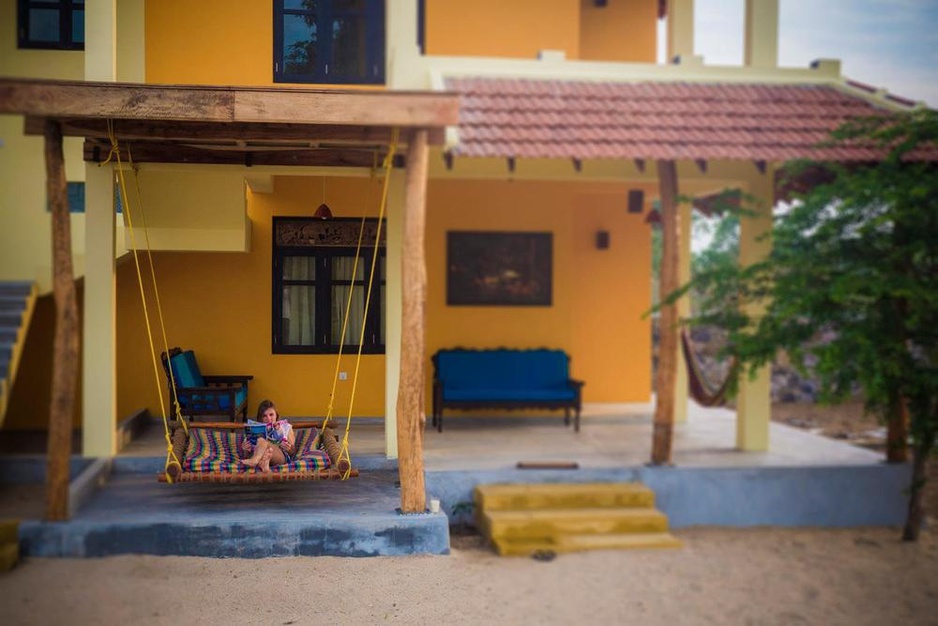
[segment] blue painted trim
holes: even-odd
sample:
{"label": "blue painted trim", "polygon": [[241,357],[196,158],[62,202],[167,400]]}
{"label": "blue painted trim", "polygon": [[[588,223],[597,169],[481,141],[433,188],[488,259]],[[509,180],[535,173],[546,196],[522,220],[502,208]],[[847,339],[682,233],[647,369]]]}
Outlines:
{"label": "blue painted trim", "polygon": [[53,523],[27,521],[20,523],[21,555],[36,557],[99,557],[123,554],[177,555],[223,558],[259,558],[275,556],[399,556],[415,554],[449,554],[449,534],[446,516],[442,514],[409,515],[385,514],[356,519],[347,516],[336,519],[312,516],[300,521],[272,523],[268,521],[219,523],[208,520],[190,520],[166,523],[77,522]]}

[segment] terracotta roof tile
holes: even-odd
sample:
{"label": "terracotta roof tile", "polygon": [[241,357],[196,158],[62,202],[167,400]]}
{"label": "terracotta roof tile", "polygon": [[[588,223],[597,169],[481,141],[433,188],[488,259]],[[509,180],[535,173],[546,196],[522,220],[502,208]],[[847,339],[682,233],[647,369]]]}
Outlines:
{"label": "terracotta roof tile", "polygon": [[446,79],[446,88],[461,94],[459,140],[452,153],[472,157],[564,158],[589,159],[713,159],[782,161],[798,158],[837,160],[869,160],[883,156],[875,150],[863,147],[819,148],[830,132],[849,118],[887,112],[864,99],[829,86],[821,85],[638,82],[634,83],[465,77]]}

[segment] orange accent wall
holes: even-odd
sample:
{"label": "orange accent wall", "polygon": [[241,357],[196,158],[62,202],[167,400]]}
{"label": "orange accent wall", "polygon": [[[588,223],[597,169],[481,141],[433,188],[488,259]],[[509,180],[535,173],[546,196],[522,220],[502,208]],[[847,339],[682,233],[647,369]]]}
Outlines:
{"label": "orange accent wall", "polygon": [[598,8],[593,0],[581,0],[582,10],[580,25],[580,41],[579,60],[637,62],[655,63],[657,59],[657,0],[607,0],[606,6]]}
{"label": "orange accent wall", "polygon": [[146,2],[145,23],[146,53],[146,81],[152,83],[250,85],[271,85],[273,80],[273,11],[271,2],[255,0],[240,0],[236,3],[226,0],[161,0]]}
{"label": "orange accent wall", "polygon": [[[248,210],[252,225],[252,244],[250,253],[156,253],[154,259],[169,345],[194,350],[203,374],[249,374],[255,376],[249,387],[249,415],[262,399],[271,398],[285,416],[322,416],[327,410],[337,355],[271,355],[272,242],[271,215],[310,215],[323,196],[321,177],[276,176],[274,194],[249,194]],[[160,411],[134,265],[132,259],[118,267],[118,414],[124,416],[146,405],[155,415]],[[326,199],[336,216],[377,216],[381,192],[381,180],[327,178]],[[363,355],[353,415],[378,417],[384,414],[385,359],[383,355]],[[347,414],[356,355],[343,355],[342,370],[349,372],[348,380],[338,382],[334,414],[343,420]],[[157,377],[159,392],[168,401],[166,378],[161,369]],[[153,328],[159,342],[158,326]]]}
{"label": "orange accent wall", "polygon": [[[548,347],[563,349],[571,355],[573,376],[585,380],[584,402],[648,402],[651,391],[651,341],[649,321],[640,317],[650,307],[650,232],[641,215],[626,212],[627,189],[624,185],[513,181],[434,181],[429,182],[426,250],[428,262],[427,343],[428,357],[442,347],[492,348],[502,346],[521,348]],[[553,233],[553,304],[549,307],[446,306],[446,232],[451,230],[548,231]],[[612,245],[606,250],[595,249],[595,231],[609,230]]]}
{"label": "orange accent wall", "polygon": [[425,13],[425,36],[426,54],[446,56],[477,56],[534,59],[540,50],[564,50],[568,59],[576,59],[579,51],[580,19],[579,0],[474,0],[470,2],[455,2],[451,0],[426,0]]}

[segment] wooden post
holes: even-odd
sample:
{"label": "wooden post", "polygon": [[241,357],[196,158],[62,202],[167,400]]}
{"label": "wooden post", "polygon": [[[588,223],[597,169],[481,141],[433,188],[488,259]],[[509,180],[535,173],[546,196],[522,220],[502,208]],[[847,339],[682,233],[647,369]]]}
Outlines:
{"label": "wooden post", "polygon": [[[656,401],[651,460],[652,465],[666,465],[671,463],[674,416],[674,399],[677,369],[678,331],[677,309],[675,304],[661,307],[659,319],[659,356],[655,382]],[[678,185],[675,161],[657,161],[657,168],[661,200],[662,240],[662,257],[659,281],[659,297],[663,299],[678,287],[678,264],[679,218],[677,207],[677,195]]]}
{"label": "wooden post", "polygon": [[400,359],[400,377],[397,410],[397,432],[401,494],[401,512],[406,513],[424,513],[426,508],[425,480],[423,462],[423,437],[425,422],[425,319],[426,299],[425,224],[428,157],[427,130],[421,129],[415,131],[409,144],[406,163],[405,202],[403,216],[401,352]]}
{"label": "wooden post", "polygon": [[53,291],[56,313],[53,354],[53,367],[48,437],[46,492],[46,519],[50,521],[66,520],[69,516],[68,501],[71,450],[72,446],[72,424],[75,402],[79,356],[79,322],[71,254],[70,213],[68,205],[61,126],[58,121],[48,120],[45,127],[45,157],[47,181],[47,195],[52,214],[53,256]]}

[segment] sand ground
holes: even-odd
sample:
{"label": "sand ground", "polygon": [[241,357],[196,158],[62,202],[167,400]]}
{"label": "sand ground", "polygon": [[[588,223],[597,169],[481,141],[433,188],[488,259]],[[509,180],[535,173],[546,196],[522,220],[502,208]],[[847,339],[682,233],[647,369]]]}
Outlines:
{"label": "sand ground", "polygon": [[[362,559],[326,557],[252,560],[179,557],[124,556],[99,559],[25,559],[12,572],[0,573],[0,624],[192,624],[196,623],[263,624],[565,624],[591,622],[596,624],[739,625],[938,625],[938,525],[932,516],[918,544],[901,543],[899,528],[819,529],[752,529],[694,528],[674,532],[686,544],[680,549],[657,551],[605,551],[560,555],[551,561],[498,557],[477,534],[455,532],[450,556],[383,557]],[[876,419],[862,416],[856,406],[815,412],[811,407],[783,407],[773,411],[775,419],[847,439],[876,428]],[[938,463],[933,463],[926,507],[933,517],[938,509]]]}
{"label": "sand ground", "polygon": [[927,531],[918,545],[899,542],[899,529],[695,529],[676,532],[685,543],[684,548],[659,551],[607,551],[559,555],[550,562],[496,556],[477,536],[455,537],[453,553],[447,556],[356,558],[276,558],[257,560],[125,556],[96,559],[28,559],[0,578],[4,624],[320,624],[573,624],[586,620],[598,624],[913,625],[938,624],[938,536]]}

